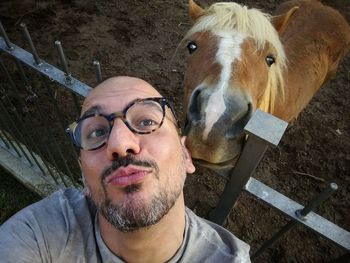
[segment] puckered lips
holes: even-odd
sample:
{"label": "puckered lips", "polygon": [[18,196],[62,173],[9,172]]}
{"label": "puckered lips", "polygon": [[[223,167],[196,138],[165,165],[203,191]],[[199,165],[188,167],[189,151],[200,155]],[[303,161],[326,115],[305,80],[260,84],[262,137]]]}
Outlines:
{"label": "puckered lips", "polygon": [[141,183],[140,182],[145,179],[146,176],[152,172],[152,168],[147,168],[130,165],[126,166],[128,167],[121,167],[119,168],[110,175],[105,178],[105,183],[110,185],[122,187],[133,184]]}

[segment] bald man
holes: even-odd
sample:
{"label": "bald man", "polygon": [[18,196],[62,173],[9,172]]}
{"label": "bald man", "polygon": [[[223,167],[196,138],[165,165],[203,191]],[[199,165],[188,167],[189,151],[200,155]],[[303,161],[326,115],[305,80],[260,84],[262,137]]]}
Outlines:
{"label": "bald man", "polygon": [[11,218],[0,227],[0,254],[1,262],[249,262],[249,246],[221,227],[198,217],[184,205],[183,190],[186,174],[195,172],[195,168],[184,143],[185,138],[180,136],[179,127],[174,113],[167,100],[160,95],[151,85],[140,79],[128,77],[115,77],[105,81],[95,88],[84,101],[81,117],[67,129],[76,146],[81,149],[80,155],[85,186],[84,193],[76,189],[60,190],[49,197],[24,209]]}

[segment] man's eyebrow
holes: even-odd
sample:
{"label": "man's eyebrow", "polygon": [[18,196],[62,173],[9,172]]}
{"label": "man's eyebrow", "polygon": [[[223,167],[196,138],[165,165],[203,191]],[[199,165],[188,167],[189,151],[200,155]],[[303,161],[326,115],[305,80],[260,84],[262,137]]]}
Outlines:
{"label": "man's eyebrow", "polygon": [[100,114],[102,110],[102,107],[98,105],[94,106],[93,106],[88,109],[82,114],[80,118],[83,118],[89,115],[94,114]]}

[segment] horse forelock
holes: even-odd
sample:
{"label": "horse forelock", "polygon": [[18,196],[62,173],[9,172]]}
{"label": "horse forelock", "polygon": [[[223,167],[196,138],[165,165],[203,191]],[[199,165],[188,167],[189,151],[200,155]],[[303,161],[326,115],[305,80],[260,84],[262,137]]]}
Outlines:
{"label": "horse forelock", "polygon": [[274,108],[275,102],[278,95],[283,101],[284,95],[284,88],[283,73],[286,67],[286,56],[277,32],[270,21],[271,17],[269,14],[264,13],[257,9],[249,9],[245,6],[230,2],[228,3],[218,3],[214,4],[205,10],[204,14],[200,17],[186,35],[184,39],[189,39],[193,34],[205,31],[209,31],[215,35],[217,32],[230,31],[234,30],[242,34],[255,40],[258,51],[264,48],[267,42],[273,46],[275,50],[275,57],[276,61],[269,70],[268,82],[263,95],[257,108],[272,113]]}

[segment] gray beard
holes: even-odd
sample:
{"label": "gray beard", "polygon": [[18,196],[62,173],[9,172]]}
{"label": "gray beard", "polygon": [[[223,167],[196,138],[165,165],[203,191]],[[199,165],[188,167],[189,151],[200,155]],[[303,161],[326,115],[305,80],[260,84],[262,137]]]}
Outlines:
{"label": "gray beard", "polygon": [[[113,204],[109,198],[105,198],[96,208],[109,223],[122,232],[131,232],[139,229],[148,227],[153,225],[160,221],[169,211],[174,205],[181,193],[181,188],[176,191],[174,191],[169,194],[164,191],[153,197],[151,201],[146,205],[142,200],[136,200],[132,199],[129,203]],[[139,186],[132,186],[138,191]]]}
{"label": "gray beard", "polygon": [[143,187],[142,184],[135,184],[124,187],[124,194],[128,195],[127,201],[118,204],[114,204],[107,194],[106,187],[103,182],[103,179],[120,166],[125,166],[130,163],[132,163],[148,167],[153,167],[156,172],[154,176],[159,181],[158,166],[153,162],[135,161],[133,157],[129,157],[122,159],[118,162],[113,163],[113,166],[106,170],[102,176],[101,180],[102,190],[99,194],[98,202],[92,198],[91,188],[84,181],[87,188],[89,197],[96,207],[98,212],[112,225],[117,229],[123,232],[130,232],[151,226],[159,222],[170,210],[175,204],[182,192],[186,176],[185,163],[185,156],[183,152],[183,161],[180,167],[182,168],[175,172],[183,174],[183,181],[171,187],[164,186],[160,187],[158,193],[156,193],[148,203],[133,197],[132,195]]}

